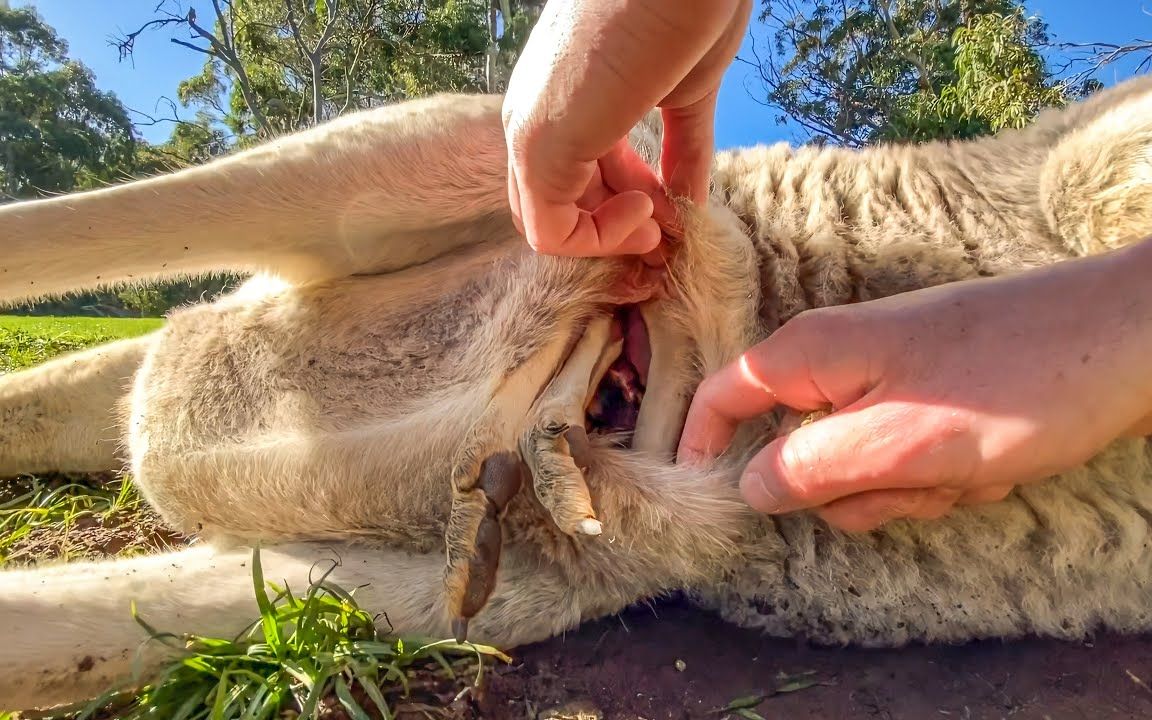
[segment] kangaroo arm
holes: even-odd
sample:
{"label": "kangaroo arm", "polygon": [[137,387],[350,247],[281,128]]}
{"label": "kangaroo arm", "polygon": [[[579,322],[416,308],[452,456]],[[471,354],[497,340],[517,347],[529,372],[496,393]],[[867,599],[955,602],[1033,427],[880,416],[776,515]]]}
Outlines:
{"label": "kangaroo arm", "polygon": [[320,281],[346,275],[389,272],[422,263],[460,247],[489,239],[497,229],[505,239],[515,234],[506,202],[506,154],[497,96],[442,96],[355,113],[198,167],[102,189],[0,207],[0,305],[121,283],[216,272],[267,272],[297,283]]}

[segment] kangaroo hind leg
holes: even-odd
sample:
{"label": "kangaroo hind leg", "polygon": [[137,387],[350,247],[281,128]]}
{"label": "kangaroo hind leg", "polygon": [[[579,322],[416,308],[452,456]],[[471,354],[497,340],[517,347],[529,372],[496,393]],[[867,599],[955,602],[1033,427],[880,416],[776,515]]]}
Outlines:
{"label": "kangaroo hind leg", "polygon": [[447,532],[448,564],[446,579],[449,607],[457,640],[465,639],[470,619],[482,610],[494,591],[502,545],[501,517],[514,496],[529,482],[534,496],[561,532],[574,539],[599,536],[602,531],[585,478],[589,445],[584,423],[584,412],[598,383],[622,349],[622,339],[613,332],[612,315],[599,315],[591,318],[574,343],[562,335],[505,379],[484,414],[477,420],[454,467],[452,511]]}
{"label": "kangaroo hind leg", "polygon": [[116,472],[124,467],[121,451],[126,429],[126,411],[131,386],[136,373],[149,349],[156,340],[156,332],[148,335],[113,342],[56,358],[36,367],[0,376],[0,478],[21,474],[59,472]]}

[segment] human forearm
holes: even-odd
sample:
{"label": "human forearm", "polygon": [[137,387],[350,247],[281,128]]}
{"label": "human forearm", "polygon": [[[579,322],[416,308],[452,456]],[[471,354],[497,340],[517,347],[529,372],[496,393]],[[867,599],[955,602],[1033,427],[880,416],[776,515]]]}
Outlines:
{"label": "human forearm", "polygon": [[[750,462],[741,486],[750,505],[770,513],[812,508],[843,528],[865,530],[895,516],[936,517],[956,504],[1000,500],[1017,484],[1038,480],[1084,461],[1121,435],[1140,430],[1152,414],[1152,375],[1145,367],[1152,356],[1152,240],[1106,255],[1073,260],[1013,276],[956,283],[849,306],[827,308],[802,314],[728,368],[703,382],[694,401],[680,446],[681,461],[712,457],[724,449],[736,424],[781,404],[803,410],[833,406],[833,413],[775,441]],[[836,338],[834,353],[829,351],[828,338]]]}

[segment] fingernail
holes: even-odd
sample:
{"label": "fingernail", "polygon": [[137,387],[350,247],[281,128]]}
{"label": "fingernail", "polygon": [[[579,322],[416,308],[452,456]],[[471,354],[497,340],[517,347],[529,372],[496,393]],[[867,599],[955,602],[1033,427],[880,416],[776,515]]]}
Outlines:
{"label": "fingernail", "polygon": [[780,504],[774,491],[761,473],[757,471],[749,471],[742,475],[740,482],[742,494],[751,507],[761,512],[770,514],[780,511]]}

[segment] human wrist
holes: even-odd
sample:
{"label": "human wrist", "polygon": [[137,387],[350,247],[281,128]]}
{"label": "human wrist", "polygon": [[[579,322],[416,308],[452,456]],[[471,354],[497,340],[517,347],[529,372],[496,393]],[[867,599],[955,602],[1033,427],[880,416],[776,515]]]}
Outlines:
{"label": "human wrist", "polygon": [[1127,395],[1129,411],[1124,419],[1129,425],[1122,435],[1141,436],[1152,433],[1152,236],[1094,258],[1097,266],[1093,278],[1088,281],[1094,291],[1088,293],[1090,310],[1083,321],[1099,326],[1099,340],[1088,350],[1094,356],[1098,353],[1115,356],[1105,365],[1113,365],[1115,370],[1108,382],[1121,389],[1117,394]]}
{"label": "human wrist", "polygon": [[1128,330],[1152,338],[1152,235],[1139,241],[1097,257],[1098,265],[1095,285],[1101,291],[1099,299],[1113,298],[1111,312],[1122,312],[1132,322]]}
{"label": "human wrist", "polygon": [[1106,266],[1104,277],[1107,284],[1105,291],[1114,301],[1115,322],[1119,324],[1125,353],[1131,357],[1126,365],[1130,370],[1119,381],[1124,383],[1126,390],[1143,399],[1139,403],[1142,410],[1122,434],[1128,437],[1140,437],[1152,434],[1152,235],[1109,253],[1102,258]]}

